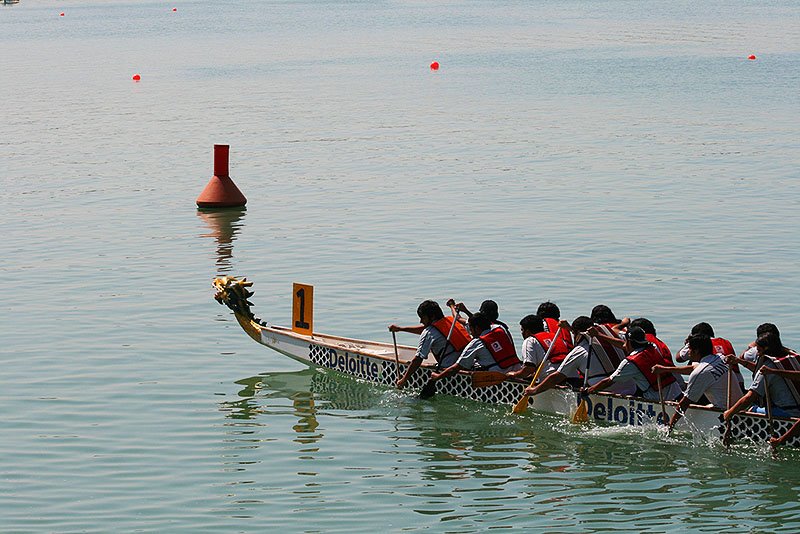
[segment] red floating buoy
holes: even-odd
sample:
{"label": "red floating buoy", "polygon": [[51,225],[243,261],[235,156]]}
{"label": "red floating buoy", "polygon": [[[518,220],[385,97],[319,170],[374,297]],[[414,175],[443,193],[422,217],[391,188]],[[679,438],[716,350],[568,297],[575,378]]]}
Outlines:
{"label": "red floating buoy", "polygon": [[177,8],[172,8],[172,11],[175,12],[177,11]]}
{"label": "red floating buoy", "polygon": [[197,208],[215,208],[238,207],[245,206],[247,200],[229,176],[229,145],[214,145],[214,175],[196,200]]}
{"label": "red floating buoy", "polygon": [[141,77],[139,74],[135,74],[132,76],[132,80],[137,82],[140,81]]}
{"label": "red floating buoy", "polygon": [[65,15],[64,11],[63,13],[62,11],[59,16],[64,17]]}
{"label": "red floating buoy", "polygon": [[751,54],[751,55],[748,56],[748,60],[756,60],[756,56]]}
{"label": "red floating buoy", "polygon": [[430,68],[432,71],[436,71],[439,70],[440,65],[439,65],[438,61],[434,61],[430,64]]}

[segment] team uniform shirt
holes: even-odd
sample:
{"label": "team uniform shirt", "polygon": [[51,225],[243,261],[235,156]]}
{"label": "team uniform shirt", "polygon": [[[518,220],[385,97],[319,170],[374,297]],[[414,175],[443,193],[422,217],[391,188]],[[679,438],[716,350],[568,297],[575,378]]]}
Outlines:
{"label": "team uniform shirt", "polygon": [[[798,406],[786,383],[786,379],[778,375],[770,374],[767,380],[771,404],[783,410],[793,417],[800,417],[800,406]],[[765,400],[765,376],[759,370],[755,376],[749,390],[755,392]],[[769,358],[765,358],[764,365],[774,369],[779,367]]]}
{"label": "team uniform shirt", "polygon": [[[538,367],[543,360],[546,353],[546,350],[533,335],[523,340],[521,356],[523,365],[528,366],[532,366],[538,369]],[[556,370],[558,366],[548,362],[546,366],[542,371],[540,377],[546,376]]]}
{"label": "team uniform shirt", "polygon": [[[517,370],[521,367],[518,363],[503,370],[497,363],[491,353],[482,340],[478,338],[474,338],[469,342],[455,362],[463,369],[473,369],[476,365],[485,370],[508,372]],[[491,327],[480,334],[485,335],[493,329]]]}
{"label": "team uniform shirt", "polygon": [[[567,355],[556,371],[570,378],[579,378],[579,373],[585,373],[590,344],[586,338],[582,338]],[[587,385],[593,385],[605,378],[607,376],[602,366],[593,354],[589,363],[588,378]],[[621,383],[614,384],[607,390],[612,392],[629,395],[635,393],[636,387],[633,383]]]}
{"label": "team uniform shirt", "polygon": [[[621,385],[633,383],[636,389],[642,393],[643,398],[653,401],[658,401],[660,398],[658,390],[652,387],[646,378],[634,363],[626,359],[622,361],[618,367],[609,377],[612,381],[612,383]],[[680,384],[676,381],[668,385],[663,386],[662,391],[664,400],[674,400],[678,398],[682,392]]]}
{"label": "team uniform shirt", "polygon": [[[686,390],[684,394],[692,403],[697,403],[703,395],[717,408],[724,409],[728,408],[727,397],[727,389],[729,368],[721,356],[717,354],[711,354],[706,356],[694,365],[694,369],[689,376]],[[743,394],[738,382],[734,379],[731,383],[731,406],[739,400]]]}
{"label": "team uniform shirt", "polygon": [[742,358],[743,359],[751,362],[756,363],[758,359],[758,352],[757,347],[753,346],[755,347],[750,347],[743,353]]}
{"label": "team uniform shirt", "polygon": [[[418,348],[414,358],[425,360],[431,352],[438,359],[440,368],[446,368],[455,363],[460,353],[447,341],[446,336],[433,326],[429,324],[422,332],[419,337]],[[439,357],[441,356],[444,352],[444,357]]]}
{"label": "team uniform shirt", "polygon": [[[688,344],[685,344],[679,351],[676,355],[676,362],[686,362],[690,361],[689,348]],[[744,384],[744,378],[741,372],[741,370],[737,370],[734,374],[735,381],[740,384]]]}

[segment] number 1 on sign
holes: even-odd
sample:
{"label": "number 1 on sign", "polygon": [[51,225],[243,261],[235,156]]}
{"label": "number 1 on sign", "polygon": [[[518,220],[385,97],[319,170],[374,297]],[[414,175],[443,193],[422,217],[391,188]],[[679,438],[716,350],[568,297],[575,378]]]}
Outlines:
{"label": "number 1 on sign", "polygon": [[293,305],[292,330],[298,333],[309,335],[313,335],[313,286],[303,284],[293,283]]}

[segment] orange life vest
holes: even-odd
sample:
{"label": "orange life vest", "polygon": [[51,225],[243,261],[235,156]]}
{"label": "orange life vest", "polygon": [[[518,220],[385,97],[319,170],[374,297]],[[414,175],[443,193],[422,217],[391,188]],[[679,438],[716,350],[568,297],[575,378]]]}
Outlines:
{"label": "orange life vest", "polygon": [[[664,358],[655,345],[651,344],[646,348],[633,353],[626,358],[629,362],[633,363],[646,379],[652,388],[657,391],[659,390],[658,385],[659,381],[657,377],[652,371],[652,367],[657,364],[664,364]],[[662,389],[676,381],[675,377],[671,374],[662,374],[660,382]]]}
{"label": "orange life vest", "polygon": [[[567,347],[570,351],[574,346],[571,334],[569,330],[563,327],[559,336],[563,341]],[[544,325],[547,332],[554,334],[558,329],[558,320],[551,318],[544,318]]]}
{"label": "orange life vest", "polygon": [[665,365],[671,366],[675,365],[673,363],[671,351],[666,344],[655,336],[651,334],[646,334],[646,340],[653,344],[658,351],[662,356]]}
{"label": "orange life vest", "polygon": [[484,344],[494,359],[498,366],[504,369],[511,367],[512,365],[520,363],[515,350],[512,340],[504,328],[498,325],[485,334],[478,337]]}
{"label": "orange life vest", "polygon": [[[558,365],[562,362],[571,349],[566,344],[560,335],[559,338],[555,339],[555,344],[549,355],[549,361],[551,364]],[[540,332],[532,336],[540,343],[546,352],[553,342],[554,337],[554,333],[548,332]]]}
{"label": "orange life vest", "polygon": [[[711,339],[713,350],[715,354],[722,356],[731,355],[735,355],[734,349],[732,345],[728,340],[721,338],[716,337]],[[729,364],[731,369],[736,375],[741,374],[739,369],[738,364],[734,363]]]}
{"label": "orange life vest", "polygon": [[451,333],[451,326],[455,318],[451,316],[445,316],[431,324],[435,328],[447,338],[448,334],[450,334],[448,343],[458,352],[462,351],[469,342],[471,338],[467,330],[460,322],[456,321]]}

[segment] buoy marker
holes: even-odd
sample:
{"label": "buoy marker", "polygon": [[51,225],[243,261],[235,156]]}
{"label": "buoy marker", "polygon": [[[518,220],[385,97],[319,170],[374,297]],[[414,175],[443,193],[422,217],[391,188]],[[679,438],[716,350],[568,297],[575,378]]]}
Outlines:
{"label": "buoy marker", "polygon": [[196,200],[197,208],[216,208],[239,207],[245,206],[247,200],[231,179],[229,175],[229,145],[218,145],[214,144],[214,174]]}
{"label": "buoy marker", "polygon": [[59,16],[62,17],[66,16],[65,15],[64,11],[63,13],[62,11]]}
{"label": "buoy marker", "polygon": [[755,60],[757,59],[755,55],[752,54],[748,56],[748,60]]}
{"label": "buoy marker", "polygon": [[177,8],[172,8],[172,11],[175,12],[177,11]]}
{"label": "buoy marker", "polygon": [[440,67],[440,65],[438,61],[433,61],[430,65],[430,70],[434,71],[438,71]]}
{"label": "buoy marker", "polygon": [[141,80],[141,78],[140,74],[137,73],[132,76],[132,80],[137,82]]}

